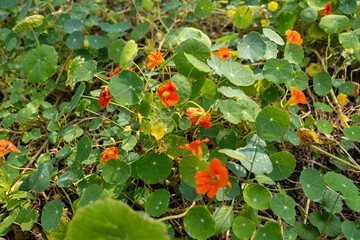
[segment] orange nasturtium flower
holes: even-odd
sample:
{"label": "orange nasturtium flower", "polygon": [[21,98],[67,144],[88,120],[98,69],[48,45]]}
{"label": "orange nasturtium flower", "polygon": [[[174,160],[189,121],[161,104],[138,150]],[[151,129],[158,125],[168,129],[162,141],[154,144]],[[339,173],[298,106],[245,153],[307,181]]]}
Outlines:
{"label": "orange nasturtium flower", "polygon": [[22,152],[21,151],[17,149],[15,145],[12,143],[8,141],[1,139],[0,142],[0,157],[1,157],[11,152],[12,151],[18,153]]}
{"label": "orange nasturtium flower", "polygon": [[116,74],[120,73],[120,68],[118,67],[116,67],[114,71],[110,73],[109,78],[110,76],[110,78]]}
{"label": "orange nasturtium flower", "polygon": [[300,91],[294,87],[291,87],[291,96],[287,103],[281,108],[284,108],[289,105],[291,106],[296,105],[300,103],[301,104],[306,104],[310,103],[306,101],[305,98],[305,94],[301,91]]}
{"label": "orange nasturtium flower", "polygon": [[225,47],[221,47],[218,51],[218,53],[213,53],[212,55],[220,57],[221,59],[225,59],[229,58],[233,56],[233,52],[228,50],[229,49]]}
{"label": "orange nasturtium flower", "polygon": [[202,125],[205,129],[209,128],[212,126],[211,119],[211,114],[207,112],[204,112],[202,109],[198,108],[191,107],[187,109],[186,113],[186,117],[190,120],[192,125],[196,125],[198,124]]}
{"label": "orange nasturtium flower", "polygon": [[290,42],[301,45],[303,43],[303,39],[302,41],[301,36],[297,31],[287,30],[285,33],[287,41],[288,44]]}
{"label": "orange nasturtium flower", "polygon": [[197,171],[195,175],[195,182],[198,186],[196,189],[197,193],[200,194],[207,192],[207,196],[212,199],[216,194],[219,188],[221,188],[227,186],[227,184],[230,188],[231,186],[229,182],[228,169],[222,165],[221,161],[218,159],[212,159],[209,166],[209,170],[208,171],[204,170],[200,171]]}
{"label": "orange nasturtium flower", "polygon": [[127,70],[134,72],[135,72],[135,69],[133,67],[129,67]]}
{"label": "orange nasturtium flower", "polygon": [[333,13],[331,11],[331,2],[327,3],[326,3],[324,8],[325,8],[322,12],[324,16],[333,15]]}
{"label": "orange nasturtium flower", "polygon": [[200,160],[203,154],[202,149],[202,143],[207,142],[209,142],[209,140],[208,138],[204,138],[206,139],[199,141],[201,140],[196,140],[192,142],[189,144],[180,145],[179,148],[188,150],[192,152],[192,154],[196,156],[197,156]]}
{"label": "orange nasturtium flower", "polygon": [[161,53],[159,49],[156,54],[154,52],[150,52],[148,56],[149,58],[149,59],[148,63],[145,65],[151,69],[155,67],[156,65],[160,66],[164,61],[164,58],[163,58]]}
{"label": "orange nasturtium flower", "polygon": [[99,103],[101,107],[101,109],[105,109],[108,104],[109,104],[112,97],[113,97],[110,93],[108,87],[104,87],[106,88],[103,88],[99,96]]}
{"label": "orange nasturtium flower", "polygon": [[120,157],[118,155],[118,151],[117,147],[110,147],[105,149],[103,157],[102,156],[103,163],[107,162],[110,159],[120,159]]}
{"label": "orange nasturtium flower", "polygon": [[158,94],[161,100],[163,105],[168,106],[172,106],[178,103],[180,97],[179,96],[176,92],[177,91],[177,87],[173,82],[169,80],[164,84],[158,88]]}

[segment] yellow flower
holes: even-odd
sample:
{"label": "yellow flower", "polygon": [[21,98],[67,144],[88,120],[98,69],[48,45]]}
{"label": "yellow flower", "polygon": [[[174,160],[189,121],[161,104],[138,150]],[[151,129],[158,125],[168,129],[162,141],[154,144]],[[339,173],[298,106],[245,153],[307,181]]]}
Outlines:
{"label": "yellow flower", "polygon": [[346,96],[345,94],[340,93],[337,98],[337,99],[340,104],[340,105],[344,106],[347,105],[347,104],[349,101]]}
{"label": "yellow flower", "polygon": [[165,134],[166,130],[166,126],[156,126],[152,128],[151,131],[151,135],[155,137],[156,140],[160,140]]}
{"label": "yellow flower", "polygon": [[264,20],[261,20],[261,26],[264,27],[268,27],[270,24],[270,20],[266,19],[262,19]]}
{"label": "yellow flower", "polygon": [[272,11],[274,12],[275,11],[278,9],[278,3],[274,1],[272,1],[268,4],[268,8]]}
{"label": "yellow flower", "polygon": [[227,17],[233,17],[236,11],[234,10],[229,10],[227,15],[229,16]]}

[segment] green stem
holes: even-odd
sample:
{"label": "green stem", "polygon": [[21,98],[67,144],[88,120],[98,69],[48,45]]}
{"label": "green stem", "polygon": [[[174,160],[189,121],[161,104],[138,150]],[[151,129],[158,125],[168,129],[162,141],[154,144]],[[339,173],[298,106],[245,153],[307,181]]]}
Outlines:
{"label": "green stem", "polygon": [[176,215],[167,216],[156,220],[156,222],[160,222],[172,219],[176,219],[184,217],[191,208],[195,206],[196,202],[194,201],[190,207],[184,212],[180,214]]}
{"label": "green stem", "polygon": [[[120,107],[125,109],[130,112],[134,114],[136,114],[135,112],[124,106],[113,102],[108,103],[111,104],[112,104]],[[83,95],[81,96],[87,98],[91,99],[98,100],[100,99],[95,97]]]}

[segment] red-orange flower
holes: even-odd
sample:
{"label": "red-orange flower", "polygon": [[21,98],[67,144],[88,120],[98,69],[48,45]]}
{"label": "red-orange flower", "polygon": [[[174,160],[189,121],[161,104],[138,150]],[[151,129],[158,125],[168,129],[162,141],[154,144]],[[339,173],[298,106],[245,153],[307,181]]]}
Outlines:
{"label": "red-orange flower", "polygon": [[110,93],[108,88],[106,87],[104,88],[103,88],[99,96],[99,103],[101,107],[101,109],[105,109],[108,104],[109,104],[112,97],[113,97]]}
{"label": "red-orange flower", "polygon": [[192,142],[189,144],[187,144],[179,146],[179,148],[188,150],[192,152],[192,154],[196,156],[197,156],[200,160],[203,154],[202,149],[202,143],[207,142],[209,142],[209,140],[208,138],[204,138],[206,139],[199,141],[201,140],[196,140]]}
{"label": "red-orange flower", "polygon": [[108,161],[110,159],[120,159],[120,157],[118,155],[118,149],[115,147],[109,147],[111,148],[106,148],[104,152],[103,159],[102,157],[103,163],[104,163]]}
{"label": "red-orange flower", "polygon": [[164,60],[160,51],[159,49],[156,54],[154,52],[150,52],[148,56],[149,58],[149,60],[147,64],[145,65],[148,67],[152,69],[153,68],[157,65],[160,66],[164,61]]}
{"label": "red-orange flower", "polygon": [[301,36],[297,31],[287,30],[285,33],[287,41],[288,44],[290,42],[301,45],[303,43],[303,39],[302,41]]}
{"label": "red-orange flower", "polygon": [[186,113],[186,117],[190,120],[192,125],[200,124],[201,125],[206,129],[211,127],[212,126],[211,119],[211,114],[207,112],[204,112],[202,109],[198,108],[191,107],[187,109]]}
{"label": "red-orange flower", "polygon": [[331,2],[327,3],[326,3],[324,8],[325,8],[322,12],[322,13],[324,16],[333,15],[333,13],[331,11]]}
{"label": "red-orange flower", "polygon": [[212,199],[216,194],[219,188],[225,187],[227,185],[231,186],[229,182],[228,170],[226,167],[222,166],[221,161],[218,159],[212,159],[209,166],[209,170],[208,171],[204,170],[196,172],[195,177],[195,182],[198,186],[196,189],[197,193],[200,194],[207,192],[207,196]]}
{"label": "red-orange flower", "polygon": [[11,152],[12,151],[18,153],[22,152],[21,151],[17,149],[15,145],[12,143],[8,141],[2,139],[1,141],[0,139],[0,157],[1,157]]}
{"label": "red-orange flower", "polygon": [[177,87],[173,82],[169,80],[164,84],[158,88],[158,94],[161,100],[163,105],[168,106],[172,106],[178,103],[180,97],[179,96],[176,92],[177,91]]}
{"label": "red-orange flower", "polygon": [[301,91],[300,91],[294,87],[291,87],[291,96],[287,103],[282,107],[284,108],[289,105],[292,106],[300,103],[301,104],[305,104],[310,103],[305,100],[305,96],[303,92]]}
{"label": "red-orange flower", "polygon": [[130,67],[126,70],[129,70],[133,72],[135,72],[135,69],[132,67]]}
{"label": "red-orange flower", "polygon": [[213,53],[212,55],[220,57],[221,59],[225,59],[229,58],[233,56],[233,52],[228,50],[229,49],[225,47],[221,47],[218,51],[218,53]]}
{"label": "red-orange flower", "polygon": [[118,67],[116,67],[114,71],[110,73],[109,78],[110,76],[110,78],[116,74],[120,73],[120,68]]}

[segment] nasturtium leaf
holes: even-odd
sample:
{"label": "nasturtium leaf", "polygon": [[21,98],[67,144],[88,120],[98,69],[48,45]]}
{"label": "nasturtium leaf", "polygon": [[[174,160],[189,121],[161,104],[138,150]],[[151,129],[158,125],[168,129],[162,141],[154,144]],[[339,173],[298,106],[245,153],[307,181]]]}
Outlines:
{"label": "nasturtium leaf", "polygon": [[83,28],[84,27],[80,20],[76,19],[69,19],[65,21],[64,26],[64,30],[66,33],[70,33],[70,34],[74,32],[81,32],[81,31]]}
{"label": "nasturtium leaf", "polygon": [[25,208],[23,207],[22,206],[21,210],[17,216],[15,220],[16,223],[20,225],[22,231],[28,231],[32,229],[33,227],[33,225],[37,220],[39,216],[38,211],[34,209],[33,208],[32,210],[30,205]]}
{"label": "nasturtium leaf", "polygon": [[21,33],[29,30],[40,26],[41,25],[42,25],[44,18],[44,16],[40,15],[33,15],[23,19],[17,24],[14,26],[12,30],[17,33]]}
{"label": "nasturtium leaf", "polygon": [[276,100],[279,96],[279,93],[278,88],[276,88],[276,87],[272,85],[266,89],[262,92],[262,96],[264,100],[268,102],[272,102]]}
{"label": "nasturtium leaf", "polygon": [[155,184],[162,180],[166,179],[170,173],[173,165],[171,159],[165,154],[158,154],[154,152],[150,152],[141,156],[136,162],[137,172],[138,176],[142,179],[149,184]]}
{"label": "nasturtium leaf", "polygon": [[227,128],[220,132],[216,138],[216,142],[219,146],[221,148],[230,148],[230,149],[235,147],[237,138],[235,131],[233,129]]}
{"label": "nasturtium leaf", "polygon": [[125,21],[121,22],[119,22],[114,24],[108,25],[108,27],[106,29],[107,32],[110,33],[118,33],[127,31],[131,26],[131,22]]}
{"label": "nasturtium leaf", "polygon": [[323,71],[316,74],[313,79],[314,85],[314,90],[317,95],[322,96],[328,94],[330,91],[332,86],[332,82],[330,74],[326,72]]}
{"label": "nasturtium leaf", "polygon": [[206,18],[210,16],[213,8],[212,1],[210,0],[201,0],[197,1],[195,9],[195,12],[194,12],[196,16],[202,18]]}
{"label": "nasturtium leaf", "polygon": [[91,140],[89,136],[83,136],[79,141],[77,144],[77,148],[76,159],[81,162],[82,162],[88,158],[91,152],[92,145],[91,144]]}
{"label": "nasturtium leaf", "polygon": [[223,113],[223,117],[231,123],[236,124],[237,124],[242,121],[243,116],[241,111],[240,106],[236,101],[231,99],[227,99],[220,102],[219,107],[220,111]]}
{"label": "nasturtium leaf", "polygon": [[79,207],[83,207],[89,205],[93,205],[94,202],[99,199],[107,197],[108,194],[107,193],[104,188],[97,184],[91,184],[93,185],[89,185],[84,191],[81,197],[81,199],[79,203]]}
{"label": "nasturtium leaf", "polygon": [[177,87],[177,91],[176,91],[180,98],[178,104],[180,104],[184,103],[190,98],[191,90],[191,86],[187,78],[182,75],[179,74],[172,77],[171,80]]}
{"label": "nasturtium leaf", "polygon": [[65,206],[65,204],[59,200],[53,200],[51,201],[46,203],[42,210],[41,220],[41,224],[44,230],[51,231],[57,228],[60,222],[61,218],[63,214],[63,209]]}
{"label": "nasturtium leaf", "polygon": [[[117,63],[121,62],[120,61],[121,56],[123,49],[125,45],[125,43],[122,39],[118,39],[114,41],[113,41],[108,48],[108,55],[110,59]],[[147,23],[149,22],[144,22]]]}
{"label": "nasturtium leaf", "polygon": [[208,170],[208,163],[204,161],[200,161],[197,157],[192,155],[188,155],[188,156],[183,157],[179,165],[179,171],[181,175],[181,179],[188,185],[194,188],[198,187],[197,186],[194,178],[197,171],[204,170]]}
{"label": "nasturtium leaf", "polygon": [[184,51],[184,55],[189,62],[198,70],[202,72],[210,72],[211,70],[209,66],[205,63],[201,61],[194,56],[190,54],[188,54],[185,52]]}
{"label": "nasturtium leaf", "polygon": [[341,0],[343,1],[339,1],[339,9],[340,9],[342,13],[346,14],[350,14],[354,13],[357,9],[358,8],[357,1],[355,0]]}
{"label": "nasturtium leaf", "polygon": [[[182,136],[172,135],[167,138],[165,145],[167,150],[166,153],[172,156],[184,156],[189,154],[193,154],[188,150],[179,148],[180,145],[188,144],[188,142],[186,138]],[[185,119],[189,120],[185,117],[184,119]]]}
{"label": "nasturtium leaf", "polygon": [[187,184],[182,180],[181,181],[179,189],[184,198],[189,201],[197,201],[201,199],[202,197],[202,195],[197,193],[195,188]]}
{"label": "nasturtium leaf", "polygon": [[287,178],[293,173],[296,166],[296,162],[294,157],[291,153],[287,152],[278,152],[271,155],[270,154],[270,159],[272,163],[273,167],[273,171],[269,173],[269,177],[271,178],[275,181],[279,181],[283,180]]}
{"label": "nasturtium leaf", "polygon": [[188,212],[184,218],[184,222],[185,230],[189,235],[191,237],[197,239],[206,239],[213,235],[215,232],[216,228],[216,224],[213,218],[208,210],[201,206],[196,206],[192,208],[188,211]]}
{"label": "nasturtium leaf", "polygon": [[52,167],[50,162],[47,162],[40,165],[36,168],[37,171],[33,174],[30,177],[29,186],[30,184],[30,189],[35,193],[40,193],[44,191],[49,186],[51,178],[51,173]]}
{"label": "nasturtium leaf", "polygon": [[290,43],[287,44],[285,48],[284,58],[290,62],[291,63],[297,64],[301,63],[304,57],[304,51],[301,45],[290,42]]}
{"label": "nasturtium leaf", "polygon": [[263,31],[264,35],[272,41],[279,45],[283,45],[285,44],[283,40],[280,35],[279,36],[276,32],[269,28],[264,28]]}
{"label": "nasturtium leaf", "polygon": [[247,98],[247,97],[243,91],[239,89],[234,86],[221,86],[218,90],[219,92],[228,98],[233,98],[240,99]]}
{"label": "nasturtium leaf", "polygon": [[285,227],[283,239],[290,240],[296,240],[298,235],[294,227],[289,225]]}
{"label": "nasturtium leaf", "polygon": [[327,212],[321,213],[317,211],[313,211],[315,212],[310,213],[310,221],[314,226],[318,228],[318,230],[322,232],[330,237],[334,237],[338,235],[341,231],[341,223],[340,219],[336,216],[332,214]]}
{"label": "nasturtium leaf", "polygon": [[339,195],[339,194],[331,190],[327,189],[323,197],[324,198],[320,200],[320,203],[322,206],[326,211],[334,213],[334,214],[339,213],[342,211],[342,200]]}
{"label": "nasturtium leaf", "polygon": [[242,6],[238,8],[234,14],[232,20],[233,24],[240,29],[243,29],[247,27],[251,24],[253,18],[253,14],[251,9],[246,6]]}
{"label": "nasturtium leaf", "polygon": [[[256,32],[250,32],[244,37],[242,41],[238,43],[237,47],[239,56],[240,57],[244,59],[250,59],[251,62],[255,62],[261,59],[265,55],[266,51],[266,45],[265,43],[262,39],[260,34]],[[224,70],[223,71],[225,74]]]}
{"label": "nasturtium leaf", "polygon": [[355,84],[354,86],[353,82],[349,81],[348,82],[344,82],[346,83],[340,85],[339,88],[340,93],[347,95],[353,93],[355,90]]}
{"label": "nasturtium leaf", "polygon": [[70,155],[72,149],[70,145],[66,145],[56,153],[55,158],[58,159],[64,158]]}
{"label": "nasturtium leaf", "polygon": [[285,35],[286,30],[293,29],[294,21],[295,23],[296,18],[293,12],[287,11],[283,11],[277,16],[276,20],[277,24],[276,30],[282,35]]}
{"label": "nasturtium leaf", "polygon": [[357,230],[355,223],[351,221],[344,221],[342,224],[342,233],[345,235],[346,239],[351,240],[360,239],[360,230]]}
{"label": "nasturtium leaf", "polygon": [[80,31],[75,31],[70,34],[66,40],[66,44],[69,49],[73,50],[81,47],[82,46],[85,39],[85,38],[82,32]]}
{"label": "nasturtium leaf", "polygon": [[333,111],[331,107],[326,104],[319,102],[314,102],[313,104],[315,108],[322,110],[322,111],[331,112]]}
{"label": "nasturtium leaf", "polygon": [[360,126],[353,125],[353,126],[348,127],[350,128],[345,128],[344,131],[344,135],[348,138],[353,141],[360,141]]}
{"label": "nasturtium leaf", "polygon": [[41,83],[54,74],[56,70],[58,54],[52,46],[45,45],[41,45],[29,51],[24,60],[22,66],[26,78],[29,83]]}
{"label": "nasturtium leaf", "polygon": [[301,172],[300,178],[300,182],[305,194],[310,200],[315,201],[320,201],[323,197],[325,193],[326,187],[326,185],[324,179],[321,175],[317,170],[311,168],[307,168]]}
{"label": "nasturtium leaf", "polygon": [[99,240],[104,239],[131,239],[154,240],[170,240],[165,225],[155,221],[142,212],[133,210],[127,204],[116,200],[109,199],[98,201],[86,207],[79,209],[76,213],[68,228],[66,235],[66,240],[89,239]]}
{"label": "nasturtium leaf", "polygon": [[83,133],[83,129],[76,125],[67,125],[63,130],[63,138],[66,142],[70,142],[76,138],[81,136]]}
{"label": "nasturtium leaf", "polygon": [[138,51],[138,47],[134,40],[129,40],[131,41],[126,42],[125,46],[123,47],[120,59],[120,63],[119,65],[121,68],[125,66],[125,68],[128,64],[130,62],[134,59]]}
{"label": "nasturtium leaf", "polygon": [[251,171],[256,174],[263,174],[272,172],[273,168],[272,164],[269,157],[268,156],[262,149],[258,148],[255,146],[251,146],[247,145],[246,147],[235,150],[241,153],[245,156],[248,161],[240,160],[243,166],[249,171]]}
{"label": "nasturtium leaf", "polygon": [[260,184],[251,183],[245,188],[244,193],[244,201],[252,207],[258,210],[264,210],[269,208],[270,206],[271,195],[268,189],[263,186],[259,185]]}
{"label": "nasturtium leaf", "polygon": [[215,70],[216,74],[220,75],[218,76],[223,76],[223,73],[221,69],[221,63],[223,62],[221,58],[217,56],[212,55],[210,59],[209,57],[207,60],[207,64],[211,67],[211,69]]}
{"label": "nasturtium leaf", "polygon": [[136,146],[137,142],[137,140],[135,136],[134,135],[130,135],[124,138],[122,143],[121,148],[122,149],[126,151],[130,151],[131,150]]}
{"label": "nasturtium leaf", "polygon": [[231,185],[231,190],[228,186],[219,189],[216,195],[216,199],[219,201],[226,200],[230,200],[235,198],[235,197],[239,196],[241,190],[239,185],[235,178],[231,177],[229,177],[229,181]]}
{"label": "nasturtium leaf", "polygon": [[0,8],[5,8],[5,9],[13,7],[19,3],[21,1],[19,0],[3,0],[1,1],[0,2]]}
{"label": "nasturtium leaf", "polygon": [[116,102],[122,105],[133,105],[139,102],[139,98],[138,96],[141,92],[143,89],[143,83],[141,79],[133,72],[128,70],[125,70],[120,73],[113,76],[110,81],[109,85],[109,89],[110,93],[114,96]]}
{"label": "nasturtium leaf", "polygon": [[88,37],[89,46],[97,50],[104,47],[107,47],[111,42],[110,38],[108,36],[102,35],[98,36],[92,35]]}
{"label": "nasturtium leaf", "polygon": [[159,189],[154,192],[150,194],[145,205],[145,210],[149,215],[154,217],[158,217],[165,213],[168,207],[170,199],[170,193],[165,189]]}
{"label": "nasturtium leaf", "polygon": [[287,112],[274,107],[267,107],[260,111],[256,119],[256,130],[259,137],[265,140],[272,141],[280,141],[281,137],[285,135],[290,125],[290,119]]}
{"label": "nasturtium leaf", "polygon": [[236,236],[241,239],[246,239],[251,238],[252,235],[255,230],[255,223],[251,220],[250,219],[243,216],[239,216],[235,218],[232,224],[232,229]]}
{"label": "nasturtium leaf", "polygon": [[333,128],[332,124],[329,122],[323,119],[319,119],[316,124],[318,129],[321,133],[328,134],[330,134],[332,132]]}
{"label": "nasturtium leaf", "polygon": [[343,31],[347,28],[349,24],[349,18],[343,15],[329,15],[321,18],[319,24],[320,28],[324,29],[326,33],[330,34],[339,33]]}
{"label": "nasturtium leaf", "polygon": [[213,215],[213,219],[215,220],[216,225],[216,229],[214,235],[217,235],[225,232],[230,229],[231,226],[234,218],[234,214],[233,209],[231,206],[222,205],[224,206],[218,207],[216,208]]}
{"label": "nasturtium leaf", "polygon": [[[178,45],[182,42],[189,39],[194,39],[199,41],[206,45],[209,49],[210,48],[212,43],[209,37],[204,33],[200,30],[195,28],[189,27],[183,27],[177,37],[177,41],[176,44]],[[193,54],[192,51],[185,51],[192,54]]]}
{"label": "nasturtium leaf", "polygon": [[89,124],[89,131],[94,131],[98,129],[103,123],[103,119],[101,118],[94,118],[96,119],[92,119]]}
{"label": "nasturtium leaf", "polygon": [[340,191],[344,196],[345,198],[358,196],[359,192],[359,191],[355,184],[349,179],[343,175],[338,173],[333,172],[329,172],[324,175],[325,183],[331,188],[336,191]]}
{"label": "nasturtium leaf", "polygon": [[264,226],[265,227],[258,228],[255,233],[254,240],[261,240],[265,239],[270,240],[281,240],[283,239],[281,229],[279,225],[277,223],[273,222],[267,221]]}
{"label": "nasturtium leaf", "polygon": [[292,65],[285,59],[277,59],[273,58],[265,62],[263,70],[263,74],[266,79],[267,80],[274,83],[278,84],[283,83],[289,80],[289,78],[293,76],[294,71]]}
{"label": "nasturtium leaf", "polygon": [[81,64],[75,69],[74,73],[74,77],[76,81],[77,82],[88,81],[92,79],[93,79],[94,76],[96,71],[96,63],[94,60],[90,60]]}
{"label": "nasturtium leaf", "polygon": [[295,207],[295,201],[289,196],[285,194],[277,194],[272,197],[270,202],[270,206],[274,213],[276,215],[280,217],[289,224],[292,225],[295,223],[295,214],[296,216]]}
{"label": "nasturtium leaf", "polygon": [[319,232],[314,226],[310,225],[306,225],[301,221],[297,221],[294,225],[296,231],[302,239],[308,240],[312,240],[319,236]]}
{"label": "nasturtium leaf", "polygon": [[132,31],[130,35],[130,39],[136,41],[137,41],[143,38],[146,34],[150,28],[150,23],[146,21],[136,26]]}
{"label": "nasturtium leaf", "polygon": [[245,119],[251,122],[255,122],[258,115],[261,110],[261,109],[257,103],[252,99],[249,97],[245,97],[247,98],[237,100],[237,102],[241,107],[244,120]]}
{"label": "nasturtium leaf", "polygon": [[190,96],[190,100],[195,102],[205,109],[206,111],[214,104],[217,99],[218,94],[217,91],[217,86],[211,81],[205,78],[201,79],[200,79],[193,83],[192,87],[192,91]]}
{"label": "nasturtium leaf", "polygon": [[120,185],[125,183],[128,178],[129,178],[131,173],[131,169],[129,165],[123,160],[119,159],[111,159],[106,162],[105,163],[102,171],[102,175],[104,179],[106,182],[115,184]]}
{"label": "nasturtium leaf", "polygon": [[301,11],[300,16],[302,20],[302,21],[307,22],[313,22],[317,19],[318,15],[318,13],[316,9],[312,8],[305,8],[305,9]]}
{"label": "nasturtium leaf", "polygon": [[223,60],[221,64],[221,70],[224,75],[234,84],[238,86],[248,86],[252,85],[255,81],[254,74],[252,70],[248,68],[237,62],[232,61],[228,60]]}
{"label": "nasturtium leaf", "polygon": [[278,54],[277,46],[276,43],[269,41],[265,41],[266,45],[266,52],[263,58],[267,59],[276,58]]}

